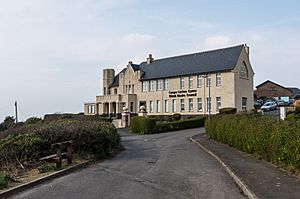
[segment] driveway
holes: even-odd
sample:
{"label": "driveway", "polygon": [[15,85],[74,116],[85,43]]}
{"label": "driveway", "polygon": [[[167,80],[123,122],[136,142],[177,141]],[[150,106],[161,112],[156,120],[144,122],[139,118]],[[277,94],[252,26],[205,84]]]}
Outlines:
{"label": "driveway", "polygon": [[33,199],[60,198],[73,198],[130,199],[145,199],[202,198],[214,198],[218,199],[223,198],[245,198],[229,176],[225,172],[219,164],[209,155],[197,146],[193,144],[189,141],[189,136],[205,132],[201,127],[196,129],[186,130],[162,134],[139,136],[127,136],[122,137],[123,146],[127,149],[113,158],[99,163],[75,173],[62,177],[36,187],[30,190],[21,193],[13,198],[29,198]]}

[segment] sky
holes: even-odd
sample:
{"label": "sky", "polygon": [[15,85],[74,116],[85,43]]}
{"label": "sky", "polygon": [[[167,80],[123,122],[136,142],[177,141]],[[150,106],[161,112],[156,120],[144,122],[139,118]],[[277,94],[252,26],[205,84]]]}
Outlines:
{"label": "sky", "polygon": [[257,85],[268,79],[285,86],[300,87],[300,22],[300,1],[294,0],[274,0],[270,1],[252,0],[190,0],[186,1],[172,0],[61,0],[0,0],[0,122],[8,115],[14,116],[14,101],[18,100],[19,110],[19,117],[21,121],[33,116],[40,117],[48,113],[77,113],[83,111],[83,103],[94,101],[96,95],[102,95],[102,69],[107,68],[114,68],[118,73],[130,61],[137,63],[145,61],[148,54],[152,53],[155,59],[242,44],[247,44],[250,48],[250,60],[255,72],[255,84]]}

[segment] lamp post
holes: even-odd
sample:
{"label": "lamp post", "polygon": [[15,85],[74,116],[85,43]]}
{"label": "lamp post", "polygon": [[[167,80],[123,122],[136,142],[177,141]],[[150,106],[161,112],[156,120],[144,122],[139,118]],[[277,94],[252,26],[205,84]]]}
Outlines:
{"label": "lamp post", "polygon": [[208,119],[210,123],[211,117],[211,88],[210,90],[211,84],[211,79],[208,83],[207,79],[208,80],[207,78],[209,78],[209,74],[205,74],[201,76],[204,78],[204,99],[205,97],[205,81],[207,81],[208,91],[208,95],[207,106],[206,104],[208,111],[209,117]]}

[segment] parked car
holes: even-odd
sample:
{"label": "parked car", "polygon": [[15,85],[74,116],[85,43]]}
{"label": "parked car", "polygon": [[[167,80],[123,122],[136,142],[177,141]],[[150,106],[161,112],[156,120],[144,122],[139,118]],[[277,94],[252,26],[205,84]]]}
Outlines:
{"label": "parked car", "polygon": [[266,102],[261,108],[261,110],[267,111],[271,110],[275,110],[277,106],[278,105],[274,102]]}
{"label": "parked car", "polygon": [[277,100],[277,102],[276,102],[278,106],[284,106],[288,104],[283,100]]}
{"label": "parked car", "polygon": [[274,110],[278,107],[277,106],[276,102],[270,101],[269,101],[265,103],[261,106],[261,110],[269,111],[270,110]]}

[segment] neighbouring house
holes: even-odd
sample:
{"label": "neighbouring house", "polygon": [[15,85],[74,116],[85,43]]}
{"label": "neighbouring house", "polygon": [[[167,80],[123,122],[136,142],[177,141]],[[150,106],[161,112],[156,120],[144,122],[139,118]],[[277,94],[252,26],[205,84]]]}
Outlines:
{"label": "neighbouring house", "polygon": [[235,107],[239,111],[246,111],[254,108],[253,80],[254,72],[249,59],[249,47],[245,44],[231,47],[165,58],[155,60],[151,55],[143,62],[139,64],[135,64],[130,61],[127,66],[116,75],[114,69],[103,69],[103,95],[96,97],[96,102],[84,103],[84,114],[91,115],[97,114],[115,117],[120,115],[124,106],[130,113],[135,114],[139,112],[141,106],[145,106],[148,115],[171,115],[175,113],[179,113],[183,115],[205,115],[210,113],[214,114],[218,113],[220,108],[229,107]]}
{"label": "neighbouring house", "polygon": [[288,87],[288,89],[292,92],[293,98],[294,99],[298,100],[299,98],[300,100],[300,89],[295,87]]}
{"label": "neighbouring house", "polygon": [[290,99],[292,99],[296,96],[299,95],[298,91],[300,90],[296,88],[288,88],[269,80],[266,81],[256,86],[256,90],[254,92],[255,96],[257,99],[268,98],[281,99],[286,101]]}

